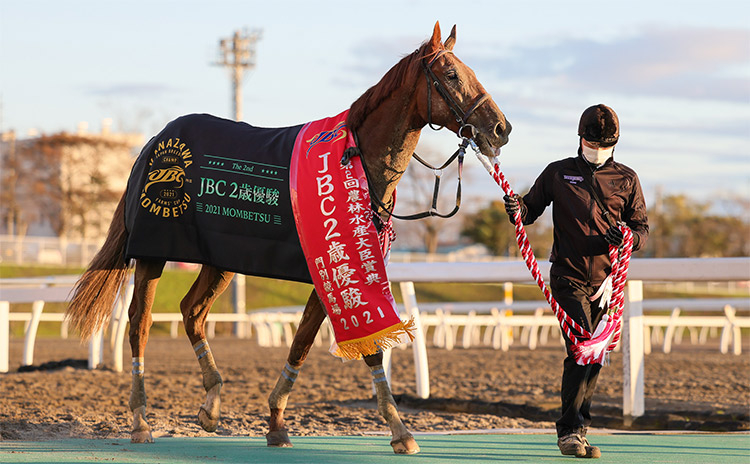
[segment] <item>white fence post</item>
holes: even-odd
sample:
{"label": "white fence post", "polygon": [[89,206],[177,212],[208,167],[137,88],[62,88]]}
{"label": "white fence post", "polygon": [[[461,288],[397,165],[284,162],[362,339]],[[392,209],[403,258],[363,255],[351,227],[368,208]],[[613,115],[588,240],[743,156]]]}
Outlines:
{"label": "white fence post", "polygon": [[[391,348],[383,350],[383,366],[386,378],[389,386],[392,385],[391,380],[391,371],[392,361],[391,363],[392,355],[392,350]],[[374,382],[373,387],[374,389]]]}
{"label": "white fence post", "polygon": [[514,299],[513,294],[513,283],[511,282],[504,282],[503,286],[504,294],[504,304],[509,306],[513,304]]}
{"label": "white fence post", "polygon": [[643,327],[643,296],[642,281],[629,280],[625,290],[625,302],[622,335],[623,361],[623,415],[627,421],[644,414],[644,350]]}
{"label": "white fence post", "polygon": [[430,393],[429,372],[426,348],[425,335],[422,327],[420,315],[416,299],[414,285],[410,280],[405,282],[400,282],[400,288],[404,305],[409,316],[413,318],[415,326],[415,336],[413,346],[415,359],[416,381],[416,388],[417,396],[424,399],[428,398]]}
{"label": "white fence post", "polygon": [[88,369],[95,369],[101,364],[103,356],[103,349],[104,327],[92,336],[92,337],[89,343],[89,350]]}
{"label": "white fence post", "polygon": [[9,314],[10,306],[9,302],[4,302],[0,302],[0,373],[7,373],[9,369],[9,326],[10,319]]}
{"label": "white fence post", "polygon": [[129,308],[134,292],[134,280],[132,276],[121,292],[115,306],[115,314],[116,312],[115,322],[112,326],[113,340],[113,365],[116,372],[123,372],[123,346],[125,333],[129,320]]}
{"label": "white fence post", "polygon": [[33,302],[32,307],[32,315],[27,327],[25,336],[22,366],[29,366],[33,364],[33,360],[35,341],[41,316],[45,303],[43,300],[38,300]]}
{"label": "white fence post", "polygon": [[[232,293],[234,312],[237,314],[246,314],[246,276],[241,274],[235,274],[233,281]],[[239,338],[246,338],[247,326],[247,321],[234,322],[234,334]]]}

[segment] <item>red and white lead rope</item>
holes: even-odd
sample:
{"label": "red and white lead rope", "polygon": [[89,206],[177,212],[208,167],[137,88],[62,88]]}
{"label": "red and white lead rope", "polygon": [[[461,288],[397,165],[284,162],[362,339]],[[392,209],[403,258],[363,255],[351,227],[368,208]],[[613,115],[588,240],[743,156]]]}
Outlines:
{"label": "red and white lead rope", "polygon": [[[624,238],[624,244],[621,250],[613,246],[608,247],[612,266],[612,292],[609,299],[608,310],[592,334],[586,330],[570,317],[558,304],[545,284],[522,222],[520,209],[514,215],[516,238],[519,248],[527,266],[558,320],[563,331],[573,345],[572,349],[578,364],[583,365],[595,363],[604,363],[607,353],[615,348],[621,334],[621,318],[624,305],[624,287],[633,244],[632,232],[626,225],[620,225]],[[513,196],[514,192],[501,171],[498,158],[494,157],[492,161],[481,153],[472,142],[472,146],[477,157],[506,195]],[[574,331],[580,335],[575,336]]]}
{"label": "red and white lead rope", "polygon": [[620,225],[624,240],[622,248],[610,246],[609,253],[612,266],[611,272],[612,280],[612,293],[608,300],[608,308],[594,332],[589,338],[576,344],[573,348],[577,363],[582,365],[594,363],[603,363],[608,353],[615,348],[620,338],[622,326],[621,320],[624,308],[624,288],[626,281],[630,258],[632,253],[633,239],[632,231],[626,225]]}

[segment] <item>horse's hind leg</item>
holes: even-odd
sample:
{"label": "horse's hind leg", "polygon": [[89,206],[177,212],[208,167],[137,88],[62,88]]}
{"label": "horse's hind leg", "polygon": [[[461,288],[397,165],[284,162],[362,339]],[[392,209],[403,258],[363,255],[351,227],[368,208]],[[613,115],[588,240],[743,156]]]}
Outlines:
{"label": "horse's hind leg", "polygon": [[313,343],[316,335],[326,315],[321,303],[315,291],[313,291],[310,296],[291,346],[287,361],[277,382],[268,400],[270,409],[269,430],[266,436],[268,446],[279,447],[288,447],[292,446],[285,427],[283,415],[290,394],[300,370]]}
{"label": "horse's hind leg", "polygon": [[220,415],[220,393],[223,382],[217,368],[205,334],[205,321],[211,307],[218,296],[225,290],[234,274],[230,272],[220,270],[204,264],[198,277],[180,304],[186,332],[194,350],[201,368],[203,379],[203,386],[207,393],[205,403],[199,408],[198,419],[203,429],[209,432],[214,432],[217,428]]}
{"label": "horse's hind leg", "polygon": [[145,366],[144,361],[144,354],[150,328],[152,324],[151,310],[157,285],[165,263],[164,261],[136,260],[134,280],[135,285],[133,298],[129,310],[130,329],[129,336],[133,361],[131,396],[129,400],[129,406],[133,414],[133,430],[131,434],[131,443],[144,443],[153,442],[151,429],[146,420],[146,397],[144,379]]}
{"label": "horse's hind leg", "polygon": [[365,362],[371,370],[376,391],[377,398],[378,410],[386,421],[392,433],[392,437],[391,446],[396,454],[415,454],[421,450],[412,435],[405,426],[401,420],[394,400],[389,387],[383,366],[383,354],[381,352],[376,354],[364,357]]}

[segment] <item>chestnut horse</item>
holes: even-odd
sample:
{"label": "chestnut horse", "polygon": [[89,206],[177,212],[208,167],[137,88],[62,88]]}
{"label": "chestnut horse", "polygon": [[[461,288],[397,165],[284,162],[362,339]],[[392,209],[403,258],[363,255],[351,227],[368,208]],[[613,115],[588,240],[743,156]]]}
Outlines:
{"label": "chestnut horse", "polygon": [[[471,70],[452,53],[455,42],[455,26],[443,44],[438,22],[431,37],[414,52],[400,60],[380,81],[351,105],[346,124],[357,136],[362,161],[369,174],[371,197],[392,208],[390,199],[415,150],[421,131],[427,124],[443,126],[459,135],[472,138],[484,155],[493,156],[507,141],[511,126]],[[108,322],[116,295],[127,275],[129,263],[122,258],[128,234],[124,221],[125,199],[124,195],[114,215],[105,244],[77,283],[67,316],[85,340]],[[220,394],[222,380],[206,339],[204,324],[213,302],[225,290],[233,276],[231,272],[204,263],[198,277],[180,304],[185,329],[198,359],[207,396],[199,410],[198,419],[205,431],[216,431],[220,412]],[[151,429],[146,419],[146,400],[143,357],[152,321],[151,310],[156,288],[166,261],[162,259],[135,259],[134,294],[129,310],[129,337],[133,360],[132,387],[129,403],[133,416],[132,443],[153,442]],[[270,416],[267,446],[292,446],[286,431],[283,414],[293,385],[326,314],[318,294],[313,290],[306,305],[285,366],[269,398]],[[378,410],[391,429],[393,450],[399,454],[412,454],[420,451],[417,443],[401,421],[383,372],[382,352],[363,358],[371,371],[376,387]],[[390,211],[376,205],[375,213],[388,223]]]}

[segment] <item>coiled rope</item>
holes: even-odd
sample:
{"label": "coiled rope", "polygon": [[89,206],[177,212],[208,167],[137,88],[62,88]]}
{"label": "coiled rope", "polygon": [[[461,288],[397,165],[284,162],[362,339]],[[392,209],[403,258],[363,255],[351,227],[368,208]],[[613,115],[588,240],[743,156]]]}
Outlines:
{"label": "coiled rope", "polygon": [[[592,334],[574,320],[559,306],[546,285],[540,271],[521,219],[520,207],[513,217],[517,243],[527,266],[559,322],[562,330],[573,345],[572,349],[577,363],[581,365],[596,363],[603,364],[609,352],[615,348],[620,338],[621,330],[621,319],[624,306],[624,290],[633,244],[632,230],[622,223],[618,225],[623,234],[624,241],[622,247],[609,246],[609,255],[611,262],[611,280],[602,284],[603,287],[611,286],[611,294],[607,295],[607,289],[603,288],[602,301],[608,301],[607,311]],[[481,153],[476,145],[471,143],[476,155],[487,171],[507,195],[513,196],[514,192],[501,170],[498,157],[494,157],[492,161]]]}

